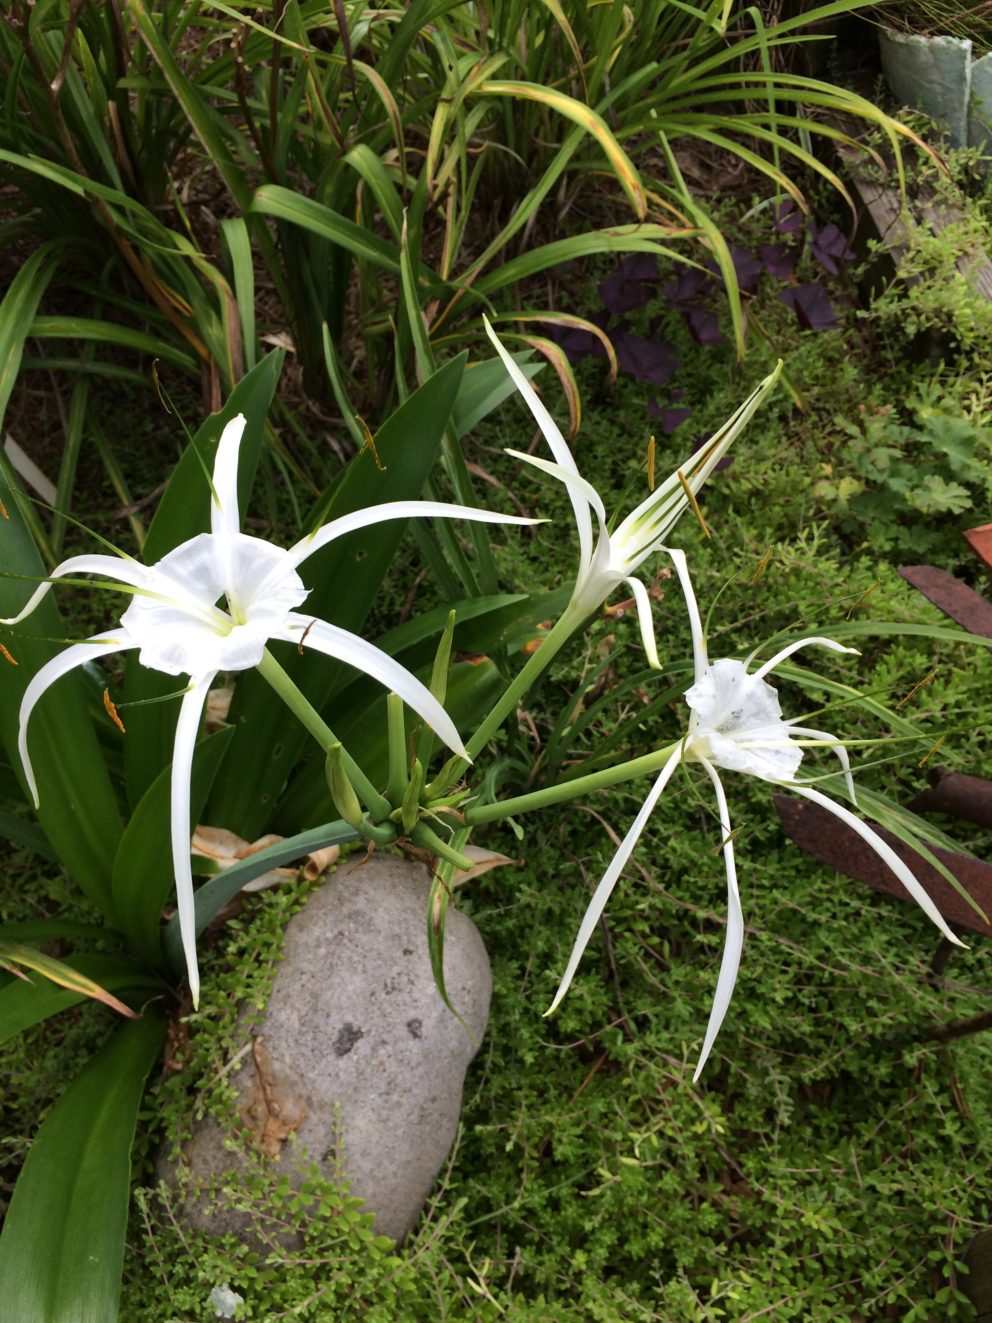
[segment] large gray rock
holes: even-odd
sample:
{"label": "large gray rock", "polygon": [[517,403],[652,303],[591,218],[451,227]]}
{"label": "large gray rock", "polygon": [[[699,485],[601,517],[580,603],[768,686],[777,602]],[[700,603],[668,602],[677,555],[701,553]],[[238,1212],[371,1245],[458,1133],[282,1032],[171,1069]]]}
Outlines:
{"label": "large gray rock", "polygon": [[[376,1218],[375,1231],[400,1240],[415,1222],[456,1135],[465,1070],[478,1049],[487,1021],[492,981],[488,959],[477,929],[468,917],[450,908],[445,933],[445,984],[464,1025],[444,1006],[433,981],[427,953],[426,920],[429,884],[423,867],[390,856],[377,855],[342,866],[288,924],[284,948],[262,1024],[245,1029],[241,1063],[233,1077],[238,1102],[226,1125],[211,1116],[196,1125],[183,1154],[193,1190],[264,1155],[291,1176],[308,1160],[319,1162],[330,1178],[342,1171]],[[192,1224],[208,1232],[244,1234],[246,1219],[223,1202],[219,1209],[192,1194],[184,1211]]]}

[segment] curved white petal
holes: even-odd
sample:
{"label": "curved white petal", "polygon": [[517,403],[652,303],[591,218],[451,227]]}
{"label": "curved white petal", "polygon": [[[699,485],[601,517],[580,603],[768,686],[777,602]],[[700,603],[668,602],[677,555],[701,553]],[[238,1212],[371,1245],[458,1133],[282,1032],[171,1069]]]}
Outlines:
{"label": "curved white petal", "polygon": [[731,836],[732,830],[726,796],[716,768],[705,758],[699,758],[700,762],[712,781],[717,798],[727,879],[728,905],[726,935],[717,987],[700,1056],[693,1077],[694,1084],[698,1080],[726,1015],[738,976],[744,937],[744,922],[737,878],[735,858]]}
{"label": "curved white petal", "polygon": [[[578,478],[578,469],[570,449],[556,424],[534,389],[496,335],[487,318],[483,317],[484,326],[489,337],[514,383],[538,425],[558,465]],[[576,521],[583,558],[583,565],[587,565],[592,549],[592,525],[586,505],[577,492],[570,486],[569,493]]]}
{"label": "curved white petal", "polygon": [[680,745],[665,764],[596,889],[583,917],[564,973],[553,1001],[544,1015],[549,1016],[555,1011],[566,994],[585,949],[624,867],[631,855],[652,811],[666,786],[682,755],[682,750]]}
{"label": "curved white petal", "polygon": [[765,378],[724,425],[696,452],[690,456],[631,512],[616,531],[616,537],[641,543],[644,555],[660,548],[690,502],[679,478],[680,470],[694,496],[698,493],[717,465],[758,408],[764,397],[777,382],[782,366],[780,362],[774,372]]}
{"label": "curved white petal", "polygon": [[951,930],[931,899],[908,867],[889,845],[868,825],[844,807],[817,790],[801,784],[791,784],[788,788],[823,807],[847,825],[871,847],[887,865],[945,937],[954,944],[963,947],[967,947]]}
{"label": "curved white petal", "polygon": [[286,625],[273,632],[271,636],[312,648],[368,674],[401,697],[408,707],[415,711],[450,749],[467,762],[471,760],[451,719],[441,704],[420,681],[393,658],[374,645],[354,634],[319,619],[310,619],[297,613],[290,613]]}
{"label": "curved white petal", "polygon": [[597,542],[597,551],[604,546],[612,548],[607,526],[605,507],[596,489],[576,472],[569,468],[507,447],[505,453],[546,473],[563,483],[568,490],[575,514],[580,547],[580,563],[577,580],[580,586],[590,575],[593,558],[593,527],[589,512],[590,508],[595,512],[599,525],[599,538]]}
{"label": "curved white petal", "polygon": [[817,730],[812,728],[802,727],[789,722],[788,725],[790,732],[811,738],[823,741],[837,756],[842,765],[847,789],[852,802],[857,804],[855,789],[847,750],[843,743],[830,733]]}
{"label": "curved white petal", "polygon": [[646,653],[649,665],[656,669],[660,669],[661,665],[658,655],[650,599],[647,589],[639,579],[629,576],[626,581],[633,594],[638,615],[643,645]]}
{"label": "curved white petal", "polygon": [[191,862],[191,842],[190,787],[193,756],[202,712],[214,675],[210,673],[197,677],[181,701],[176,730],[171,775],[170,826],[180,932],[193,1004],[197,1008],[199,997],[199,978],[196,949],[195,911]]}
{"label": "curved white petal", "polygon": [[130,557],[92,554],[73,556],[62,562],[53,569],[48,579],[37,587],[26,605],[16,616],[9,618],[0,618],[0,624],[13,625],[19,623],[31,613],[49,592],[55,579],[79,573],[99,574],[129,586],[142,586],[147,582],[149,570]]}
{"label": "curved white petal", "polygon": [[689,573],[685,554],[679,548],[668,548],[668,553],[675,567],[683,593],[688,613],[693,647],[694,676],[696,684],[703,678],[709,667],[706,641],[697,601]]}
{"label": "curved white petal", "polygon": [[22,697],[19,714],[18,749],[35,808],[40,805],[37,785],[27,748],[27,727],[30,716],[37,702],[48,687],[73,669],[116,651],[134,648],[138,644],[121,628],[97,634],[80,643],[72,645],[43,665],[29,682]]}
{"label": "curved white petal", "polygon": [[240,446],[246,423],[244,414],[238,414],[225,425],[217,446],[212,477],[213,489],[211,500],[211,531],[215,539],[240,532],[240,516],[238,500],[238,466]]}
{"label": "curved white petal", "polygon": [[820,636],[810,636],[787,645],[751,674],[753,679],[762,679],[779,665],[783,661],[800,649],[812,645],[820,646],[834,652],[845,653],[860,655],[858,649],[843,645],[833,640]]}
{"label": "curved white petal", "polygon": [[393,519],[416,517],[436,517],[457,518],[481,523],[531,525],[547,521],[503,514],[478,508],[443,502],[415,500],[403,500],[383,503],[355,511],[331,521],[299,541],[287,551],[293,566],[297,567],[310,556],[334,540],[352,531]]}
{"label": "curved white petal", "polygon": [[488,337],[495,348],[507,371],[534,417],[558,463],[577,475],[578,469],[569,447],[557,425],[527,378],[499,339],[487,318],[483,316],[484,326]]}

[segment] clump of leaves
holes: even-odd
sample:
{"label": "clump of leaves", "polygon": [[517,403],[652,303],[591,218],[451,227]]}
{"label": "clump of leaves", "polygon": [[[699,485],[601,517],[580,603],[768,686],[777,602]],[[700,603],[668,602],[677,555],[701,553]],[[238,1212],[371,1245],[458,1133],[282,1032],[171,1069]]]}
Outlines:
{"label": "clump of leaves", "polygon": [[[729,310],[719,265],[712,258],[697,266],[681,266],[674,274],[652,254],[638,253],[621,259],[614,272],[597,284],[600,306],[584,312],[585,319],[604,332],[612,344],[619,372],[656,388],[667,386],[683,367],[683,355],[673,337],[673,318],[684,325],[694,346],[705,349],[725,345],[724,323]],[[771,236],[761,243],[759,231],[749,237],[749,244],[730,244],[729,251],[740,293],[747,304],[779,283],[777,298],[793,311],[801,329],[816,332],[838,329],[840,321],[822,276],[837,277],[853,256],[846,234],[833,222],[822,225],[805,218],[792,201],[786,201],[763,214]],[[573,365],[589,356],[607,359],[604,341],[593,332],[566,324],[548,330]],[[647,409],[660,420],[660,430],[668,435],[692,416],[693,410],[684,404],[684,388],[676,386],[663,398],[652,394]]]}
{"label": "clump of leaves", "polygon": [[992,431],[984,415],[968,416],[957,401],[941,394],[931,399],[925,390],[907,402],[908,420],[904,422],[893,406],[865,407],[855,419],[838,418],[834,421],[849,440],[836,459],[822,464],[823,476],[813,485],[813,494],[836,518],[847,533],[870,540],[876,550],[893,554],[935,558],[945,564],[962,556],[961,530],[987,511],[992,500]]}

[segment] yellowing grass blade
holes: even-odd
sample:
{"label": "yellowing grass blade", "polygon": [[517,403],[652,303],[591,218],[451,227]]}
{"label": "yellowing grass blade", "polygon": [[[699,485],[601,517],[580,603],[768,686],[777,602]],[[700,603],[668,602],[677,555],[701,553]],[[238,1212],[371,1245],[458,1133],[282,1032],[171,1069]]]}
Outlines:
{"label": "yellowing grass blade", "polygon": [[27,978],[22,969],[28,969],[69,990],[99,1001],[126,1017],[132,1019],[137,1018],[136,1013],[100,985],[66,964],[31,947],[0,942],[0,966],[19,977]]}
{"label": "yellowing grass blade", "polygon": [[527,82],[498,80],[483,83],[478,91],[483,95],[521,97],[533,100],[545,105],[567,118],[597,139],[608,159],[615,174],[628,197],[639,219],[643,220],[647,212],[647,201],[638,171],[601,116],[590,107],[562,93],[540,85]]}

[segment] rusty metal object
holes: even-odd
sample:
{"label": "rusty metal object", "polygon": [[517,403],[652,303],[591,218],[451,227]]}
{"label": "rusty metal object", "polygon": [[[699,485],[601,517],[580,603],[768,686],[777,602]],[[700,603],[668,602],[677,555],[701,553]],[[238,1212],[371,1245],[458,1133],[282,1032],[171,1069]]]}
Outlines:
{"label": "rusty metal object", "polygon": [[[775,804],[785,830],[795,843],[821,863],[887,894],[906,900],[911,900],[904,887],[873,850],[854,832],[818,805],[785,795],[774,795]],[[934,868],[890,833],[875,827],[879,834],[906,863],[947,920],[955,925],[986,936],[992,935],[992,922],[985,921]],[[958,880],[986,914],[992,916],[992,864],[934,847],[933,853]]]}
{"label": "rusty metal object", "polygon": [[992,639],[992,604],[981,595],[946,571],[927,565],[903,566],[899,571],[900,575],[919,591],[931,602],[970,633]]}
{"label": "rusty metal object", "polygon": [[977,556],[982,560],[987,568],[992,570],[992,524],[987,524],[969,530],[965,530],[963,536]]}
{"label": "rusty metal object", "polygon": [[909,810],[917,814],[942,813],[986,827],[992,827],[992,782],[981,778],[942,769],[934,769],[929,773],[930,787],[919,794],[908,805]]}

